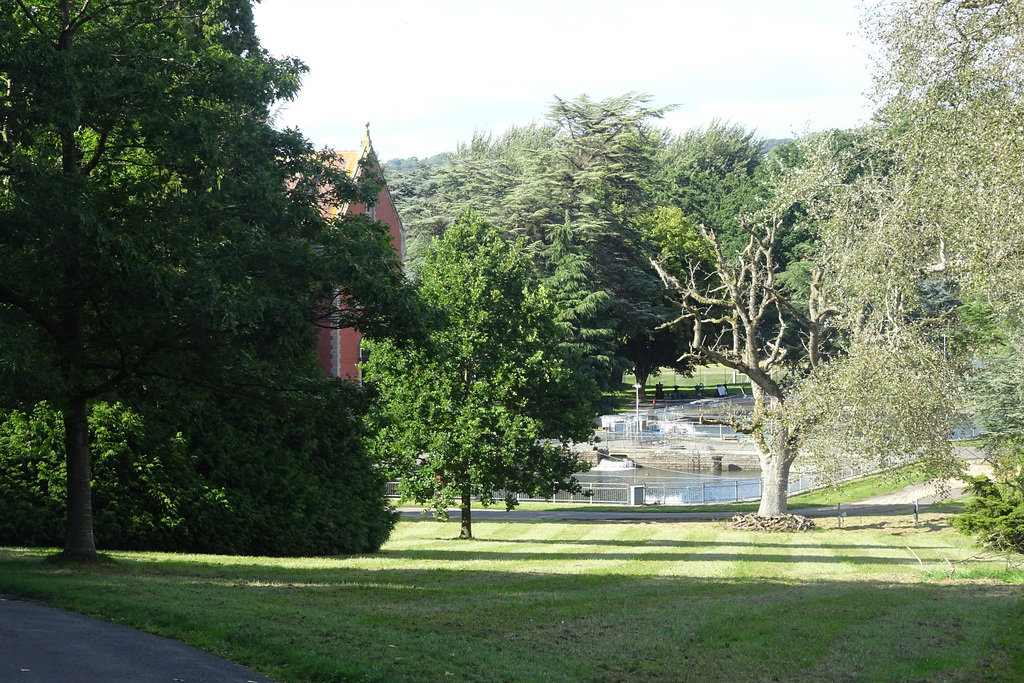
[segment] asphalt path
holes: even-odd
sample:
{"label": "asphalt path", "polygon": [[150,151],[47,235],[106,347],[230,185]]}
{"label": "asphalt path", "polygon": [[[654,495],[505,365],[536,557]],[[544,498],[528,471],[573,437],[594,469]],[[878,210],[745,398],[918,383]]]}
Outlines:
{"label": "asphalt path", "polygon": [[125,626],[28,602],[0,599],[0,682],[9,683],[274,683],[272,679],[177,641],[142,632]]}

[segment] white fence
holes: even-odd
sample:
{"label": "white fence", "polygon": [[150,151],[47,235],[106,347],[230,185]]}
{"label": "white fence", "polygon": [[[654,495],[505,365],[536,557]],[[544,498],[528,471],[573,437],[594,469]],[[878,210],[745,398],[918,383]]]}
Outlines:
{"label": "white fence", "polygon": [[[760,501],[763,485],[761,478],[737,479],[697,478],[693,482],[643,481],[642,470],[636,470],[640,475],[631,482],[581,482],[581,491],[577,493],[559,492],[548,498],[533,497],[515,493],[517,501],[629,505],[631,501],[630,490],[638,486],[644,486],[644,504],[697,505]],[[670,442],[693,442],[699,439],[733,440],[746,438],[723,426],[694,424],[691,419],[695,413],[719,412],[726,413],[736,409],[742,400],[737,397],[721,401],[709,400],[700,405],[695,402],[681,406],[602,417],[603,446],[615,449],[617,439],[640,446]],[[790,476],[788,491],[791,495],[824,487],[824,478],[813,473],[797,473]],[[836,478],[838,482],[879,473],[878,469],[844,466]],[[955,441],[976,438],[980,431],[968,424],[949,435]],[[386,493],[387,498],[399,498],[397,482],[388,482]],[[494,492],[493,498],[498,501],[505,499],[505,492]]]}
{"label": "white fence", "polygon": [[[644,489],[644,504],[696,505],[759,501],[762,491],[762,479],[746,479],[732,479],[720,481],[699,481],[683,484],[673,484],[658,482],[640,484]],[[516,494],[516,499],[521,502],[541,502],[630,505],[630,490],[638,484],[604,482],[581,482],[581,492],[575,493],[561,491],[548,498],[533,497],[523,494]],[[790,478],[789,493],[793,494],[816,488],[815,479],[812,475],[799,475]],[[397,482],[387,482],[387,498],[399,498]],[[497,491],[492,494],[496,502],[505,499],[505,492]]]}

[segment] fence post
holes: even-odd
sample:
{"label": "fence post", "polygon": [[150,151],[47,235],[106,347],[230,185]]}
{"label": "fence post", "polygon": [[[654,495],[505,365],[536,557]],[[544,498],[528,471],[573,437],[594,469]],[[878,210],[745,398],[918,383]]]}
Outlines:
{"label": "fence post", "polygon": [[738,488],[739,480],[734,480],[734,502],[739,502],[739,493]]}
{"label": "fence post", "polygon": [[705,504],[705,492],[706,482],[701,482],[701,504]]}

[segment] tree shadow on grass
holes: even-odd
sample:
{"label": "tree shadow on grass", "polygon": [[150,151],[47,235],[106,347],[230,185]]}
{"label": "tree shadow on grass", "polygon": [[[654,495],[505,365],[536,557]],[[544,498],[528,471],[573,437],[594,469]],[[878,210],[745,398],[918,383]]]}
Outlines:
{"label": "tree shadow on grass", "polygon": [[[691,553],[675,552],[641,552],[642,545],[637,546],[637,552],[569,552],[563,551],[535,552],[460,550],[384,550],[382,555],[389,558],[416,561],[443,561],[457,563],[483,561],[508,562],[618,562],[622,561],[641,562],[746,562],[788,564],[811,563],[815,564],[894,565],[917,565],[919,561],[907,553],[906,557],[885,557],[848,554],[833,554],[829,555],[766,553],[750,552],[739,550],[741,546],[729,544],[713,544]],[[715,552],[715,548],[723,545],[734,550]]]}
{"label": "tree shadow on grass", "polygon": [[[785,542],[774,542],[770,540],[778,535],[766,532],[751,539],[746,537],[733,540],[722,538],[713,541],[648,539],[626,540],[600,539],[572,539],[568,540],[550,539],[512,539],[480,537],[472,539],[479,543],[541,545],[571,545],[600,547],[607,546],[642,549],[647,548],[711,548],[725,546],[746,546],[760,548],[784,548],[881,549],[895,547],[887,544],[855,543],[843,544],[815,542],[813,535],[808,536],[808,540],[803,540],[803,532],[794,532],[794,538],[801,538],[801,541]],[[940,549],[948,546],[917,545],[917,549]],[[736,534],[746,534],[750,532],[737,531]],[[933,530],[944,528],[936,525]]]}
{"label": "tree shadow on grass", "polygon": [[510,569],[505,562],[493,569],[429,569],[384,565],[396,557],[388,551],[377,566],[294,567],[253,562],[249,557],[236,562],[119,557],[117,566],[57,571],[37,560],[0,561],[0,591],[46,599],[52,604],[151,628],[243,660],[293,680],[330,679],[333,672],[374,680],[523,680],[610,681],[643,678],[649,680],[1018,680],[1024,665],[1024,596],[1018,587],[986,582],[895,582],[884,572],[857,580],[682,577],[634,574],[630,569],[584,571],[574,557],[552,552],[551,560],[564,560],[564,572]]}
{"label": "tree shadow on grass", "polygon": [[[525,523],[585,523],[608,524],[624,523],[628,524],[645,523],[657,524],[672,523],[702,523],[729,520],[737,511],[677,512],[662,512],[650,507],[633,508],[624,505],[621,511],[599,511],[580,509],[563,510],[559,509],[546,510],[486,508],[474,509],[472,515],[474,521],[495,521]],[[915,507],[911,504],[862,505],[854,504],[845,504],[838,508],[834,506],[823,506],[791,509],[791,513],[815,519],[824,519],[844,513],[846,517],[881,517],[912,518]],[[400,511],[402,521],[436,521],[430,512],[407,509]],[[448,511],[450,520],[462,519],[460,510],[454,509]],[[921,514],[929,512],[929,506],[920,506]],[[944,508],[936,512],[948,513],[950,509]]]}

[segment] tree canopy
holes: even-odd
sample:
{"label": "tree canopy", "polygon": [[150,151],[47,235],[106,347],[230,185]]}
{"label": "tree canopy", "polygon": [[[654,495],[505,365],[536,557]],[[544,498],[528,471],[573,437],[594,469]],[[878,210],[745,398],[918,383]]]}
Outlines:
{"label": "tree canopy", "polygon": [[[471,500],[475,494],[489,504],[495,491],[548,495],[577,486],[571,476],[585,466],[569,448],[573,440],[586,441],[592,433],[590,406],[595,397],[593,383],[580,375],[562,345],[554,307],[546,289],[538,285],[522,241],[508,242],[501,232],[469,212],[432,245],[423,265],[418,290],[424,306],[431,312],[426,343],[404,346],[387,339],[371,340],[364,375],[379,394],[375,448],[393,475],[401,478],[400,492],[416,501],[429,503],[442,515],[454,501],[461,507],[463,537],[472,537]],[[507,507],[517,503],[509,496]]]}
{"label": "tree canopy", "polygon": [[657,161],[663,142],[663,134],[652,125],[667,109],[650,107],[647,96],[632,93],[598,102],[584,95],[572,100],[556,98],[545,121],[511,128],[500,135],[479,134],[452,153],[433,175],[436,185],[415,181],[424,190],[418,197],[400,197],[401,210],[414,210],[415,222],[411,227],[410,269],[415,273],[423,246],[440,235],[462,210],[472,209],[514,238],[523,238],[538,278],[542,279],[554,298],[567,343],[580,356],[581,368],[604,387],[620,380],[623,371],[649,361],[649,353],[637,358],[659,322],[669,313],[657,278],[648,263],[652,242],[640,219],[651,212],[660,174]]}
{"label": "tree canopy", "polygon": [[137,1],[89,3],[53,0],[37,3],[4,3],[0,11],[0,227],[0,399],[18,408],[46,401],[61,414],[66,438],[68,509],[67,554],[95,554],[90,492],[89,405],[93,400],[143,395],[148,381],[169,381],[270,398],[314,373],[312,319],[339,287],[360,306],[347,306],[338,323],[384,328],[394,318],[383,310],[399,301],[402,275],[385,230],[367,219],[325,220],[322,205],[374,200],[380,186],[352,184],[295,131],[277,131],[269,124],[272,104],[295,96],[304,67],[296,61],[271,58],[258,44],[248,0]]}

